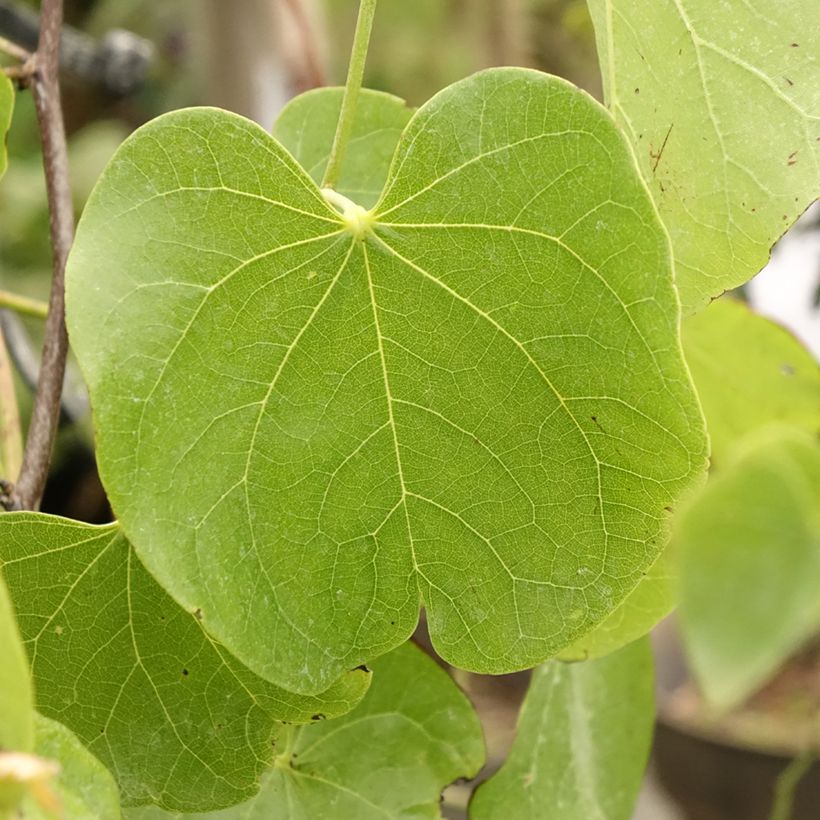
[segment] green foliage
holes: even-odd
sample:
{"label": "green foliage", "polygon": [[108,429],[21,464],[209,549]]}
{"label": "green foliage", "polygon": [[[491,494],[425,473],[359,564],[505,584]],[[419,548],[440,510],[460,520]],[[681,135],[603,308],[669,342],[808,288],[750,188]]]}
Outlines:
{"label": "green foliage", "polygon": [[[485,758],[480,724],[469,702],[444,671],[412,644],[406,644],[373,662],[374,683],[357,709],[335,721],[296,728],[286,751],[264,779],[259,795],[249,803],[221,812],[186,816],[209,820],[265,820],[272,817],[305,820],[327,817],[336,820],[369,820],[379,818],[440,818],[440,791],[454,779],[475,777]],[[127,812],[127,820],[159,820],[184,817],[152,809],[139,809]]]}
{"label": "green foliage", "polygon": [[56,814],[41,807],[33,796],[28,796],[19,810],[19,820],[54,820],[55,816],[81,820],[115,820],[120,817],[119,794],[116,784],[108,771],[64,725],[36,715],[36,753],[43,759],[56,762],[59,766],[59,772],[47,786],[59,802],[60,812]]}
{"label": "green foliage", "polygon": [[414,115],[402,137],[382,199],[372,213],[338,213],[275,140],[242,118],[211,110],[190,110],[161,117],[126,140],[97,186],[81,221],[68,269],[68,318],[73,344],[87,379],[96,413],[100,468],[113,505],[141,560],[185,609],[201,611],[205,627],[257,673],[293,691],[320,691],[344,670],[384,652],[410,635],[423,599],[437,650],[457,666],[484,672],[510,671],[550,657],[605,618],[637,584],[663,547],[665,510],[705,465],[705,444],[700,415],[682,362],[666,241],[624,142],[601,107],[566,83],[536,72],[509,69],[485,72],[443,91]]}
{"label": "green foliage", "polygon": [[282,732],[281,720],[304,722],[345,713],[362,697],[370,677],[362,671],[352,672],[319,697],[293,695],[258,679],[207,636],[194,613],[181,610],[142,567],[117,525],[95,527],[30,512],[0,516],[0,558],[13,600],[18,603],[20,627],[30,655],[39,711],[69,727],[116,775],[124,805],[151,802],[188,811],[237,804],[255,793],[261,773],[269,766]]}
{"label": "green foliage", "polygon": [[34,712],[32,687],[30,682],[28,664],[9,595],[2,575],[0,575],[0,649],[2,653],[2,662],[0,662],[0,751],[7,750],[30,752],[34,745]]}
{"label": "green foliage", "polygon": [[[362,88],[359,98],[353,129],[336,191],[366,208],[371,208],[377,201],[386,181],[390,164],[400,137],[413,112],[399,97]],[[273,136],[288,150],[317,184],[321,184],[327,163],[344,92],[343,88],[325,88],[310,91],[293,99],[282,111],[273,129]]]}
{"label": "green foliage", "polygon": [[712,446],[712,465],[720,467],[729,458],[732,448],[745,437],[774,422],[784,424],[813,433],[820,433],[820,372],[811,354],[786,330],[765,318],[751,312],[746,305],[735,300],[719,299],[699,314],[687,318],[683,325],[684,350],[703,406]]}
{"label": "green foliage", "polygon": [[734,706],[755,690],[801,643],[820,628],[820,517],[816,499],[820,498],[820,452],[811,436],[793,430],[768,428],[757,441],[748,442],[734,460],[713,477],[703,492],[694,498],[677,523],[674,545],[680,564],[681,624],[690,662],[704,695],[718,709]]}
{"label": "green foliage", "polygon": [[574,664],[552,661],[536,669],[519,718],[517,735],[508,759],[498,773],[477,789],[470,806],[470,820],[494,820],[505,817],[533,820],[628,820],[631,816],[651,744],[654,715],[652,658],[648,640],[643,639],[603,658]]}
{"label": "green foliage", "polygon": [[817,126],[820,115],[820,66],[815,57],[820,48],[815,5],[809,0],[787,0],[757,9],[746,3],[716,3],[711,0],[590,0],[607,103],[630,141],[672,241],[676,266],[676,279],[686,313],[700,309],[713,297],[750,279],[765,265],[774,242],[817,196],[820,155]]}

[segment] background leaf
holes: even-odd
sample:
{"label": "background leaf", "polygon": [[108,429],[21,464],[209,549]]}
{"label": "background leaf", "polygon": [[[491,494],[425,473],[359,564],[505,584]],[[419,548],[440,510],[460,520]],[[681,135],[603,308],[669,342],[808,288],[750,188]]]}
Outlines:
{"label": "background leaf", "polygon": [[294,696],[257,678],[207,637],[195,615],[179,608],[142,567],[117,525],[96,527],[29,512],[0,516],[0,556],[12,596],[20,605],[20,627],[30,655],[39,711],[67,725],[94,754],[115,773],[125,805],[151,802],[185,810],[210,809],[243,801],[255,793],[260,775],[271,762],[281,729],[278,720],[302,722],[347,712],[364,694],[369,675],[356,670],[321,697]]}
{"label": "background leaf", "polygon": [[93,756],[67,728],[59,723],[37,715],[36,720],[36,752],[40,757],[59,763],[60,771],[48,787],[59,802],[60,812],[49,812],[39,805],[33,796],[29,796],[20,809],[19,816],[22,820],[53,820],[58,817],[74,820],[115,820],[120,817],[119,796],[117,786],[108,770]]}
{"label": "background leaf", "polygon": [[572,664],[553,661],[536,669],[520,714],[517,735],[508,758],[498,773],[477,789],[469,807],[472,820],[494,820],[505,817],[533,820],[629,820],[638,793],[651,744],[654,713],[652,658],[648,640],[643,639],[601,659]]}
{"label": "background leaf", "polygon": [[685,313],[705,307],[709,299],[752,278],[767,262],[772,245],[817,196],[820,173],[820,65],[815,58],[820,48],[820,35],[813,0],[787,0],[758,8],[748,3],[717,4],[709,0],[590,0],[607,104],[631,141],[639,164],[672,239],[678,284]]}
{"label": "background leaf", "polygon": [[[358,101],[353,129],[336,191],[366,208],[371,208],[376,202],[387,178],[389,166],[401,133],[412,115],[412,109],[408,108],[403,100],[392,95],[362,88]],[[283,109],[273,129],[273,134],[308,172],[317,185],[321,184],[337,125],[343,92],[343,88],[322,88],[309,91],[291,100]]]}
{"label": "background leaf", "polygon": [[[204,820],[262,820],[277,818],[304,820],[326,817],[336,820],[369,820],[377,818],[439,818],[441,789],[457,778],[474,778],[484,761],[484,750],[480,724],[469,702],[444,671],[414,645],[406,644],[373,662],[374,682],[360,705],[348,715],[331,722],[296,728],[287,758],[280,760],[265,778],[260,794],[251,802],[223,812],[191,816]],[[127,820],[161,820],[172,816],[158,810],[140,809],[127,812]]]}
{"label": "background leaf", "polygon": [[724,298],[716,301],[698,315],[688,317],[683,324],[684,349],[705,414],[712,446],[712,465],[720,467],[730,456],[732,448],[746,436],[773,422],[785,424],[814,433],[820,433],[820,372],[811,354],[786,330],[775,323],[751,312],[747,305],[736,300]]}
{"label": "background leaf", "polygon": [[820,626],[820,512],[816,503],[820,495],[820,453],[813,438],[788,429],[768,430],[759,441],[749,442],[735,461],[714,476],[677,522],[674,546],[680,562],[680,620],[688,656],[699,686],[711,704],[723,710],[737,704],[753,691]]}
{"label": "background leaf", "polygon": [[624,141],[601,106],[564,82],[531,70],[492,70],[450,87],[418,111],[405,131],[365,242],[350,237],[346,224],[277,142],[245,120],[214,110],[177,111],[142,128],[120,148],[83,213],[68,271],[69,326],[95,404],[101,473],[122,525],[146,566],[185,609],[201,611],[204,626],[255,672],[293,691],[317,692],[341,672],[386,651],[413,631],[422,597],[436,648],[450,663],[484,673],[524,668],[554,654],[602,621],[635,587],[664,547],[666,509],[706,466],[702,421],[682,359],[666,238]]}

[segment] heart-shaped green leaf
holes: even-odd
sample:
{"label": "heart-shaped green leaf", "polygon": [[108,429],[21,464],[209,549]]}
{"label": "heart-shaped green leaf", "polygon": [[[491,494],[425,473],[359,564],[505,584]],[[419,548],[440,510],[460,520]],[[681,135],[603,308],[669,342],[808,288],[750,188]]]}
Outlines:
{"label": "heart-shaped green leaf", "polygon": [[709,0],[590,0],[607,103],[632,143],[640,167],[672,239],[678,285],[686,313],[705,307],[711,298],[750,279],[767,263],[772,245],[820,192],[820,65],[816,58],[819,48],[816,0],[778,0],[777,4],[719,3]]}
{"label": "heart-shaped green leaf", "polygon": [[499,772],[478,788],[470,805],[470,820],[494,820],[505,817],[533,820],[628,820],[632,814],[649,753],[654,722],[653,672],[652,655],[646,638],[602,659],[571,664],[552,661],[536,669],[519,717],[517,733],[511,752]]}
{"label": "heart-shaped green leaf", "polygon": [[20,627],[30,655],[39,711],[65,724],[116,775],[125,805],[150,802],[191,811],[230,805],[253,796],[279,742],[281,720],[303,722],[345,713],[363,696],[370,675],[355,670],[318,697],[297,696],[277,688],[253,675],[206,635],[195,615],[180,609],[143,568],[117,525],[96,527],[29,512],[0,516],[0,558],[12,597],[21,609]]}
{"label": "heart-shaped green leaf", "polygon": [[96,416],[101,473],[124,528],[147,567],[186,609],[201,611],[205,627],[257,673],[295,691],[320,691],[344,670],[386,651],[411,633],[423,601],[437,650],[454,665],[488,673],[527,667],[555,653],[603,620],[634,588],[663,547],[665,508],[704,469],[706,444],[700,415],[680,353],[677,312],[666,239],[626,144],[601,106],[565,82],[530,70],[490,70],[446,89],[416,113],[402,136],[381,201],[369,214],[351,203],[336,212],[282,146],[251,123],[222,111],[194,109],[164,116],[133,135],[114,157],[85,210],[67,272],[70,333],[89,385]]}
{"label": "heart-shaped green leaf", "polygon": [[417,820],[440,817],[440,795],[443,788],[457,778],[474,778],[484,761],[484,748],[480,723],[468,700],[444,671],[414,645],[407,644],[373,662],[374,682],[360,705],[353,712],[329,723],[315,724],[295,729],[286,754],[265,777],[258,797],[236,808],[204,815],[173,815],[154,809],[136,809],[126,813],[127,820],[181,820],[184,816],[196,820],[314,820],[327,817],[336,820]]}
{"label": "heart-shaped green leaf", "polygon": [[[337,188],[338,192],[366,208],[374,206],[383,188],[397,143],[412,114],[412,110],[399,98],[392,95],[363,88],[357,102],[356,116]],[[341,107],[343,88],[322,88],[309,91],[295,98],[284,107],[273,129],[273,135],[297,160],[317,184],[321,184],[332,144]]]}

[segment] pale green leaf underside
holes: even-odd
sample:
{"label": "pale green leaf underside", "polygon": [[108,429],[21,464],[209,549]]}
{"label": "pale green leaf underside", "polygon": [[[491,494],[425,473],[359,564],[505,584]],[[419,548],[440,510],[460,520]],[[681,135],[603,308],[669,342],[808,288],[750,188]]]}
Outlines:
{"label": "pale green leaf underside", "polygon": [[674,545],[681,564],[680,619],[688,655],[699,685],[710,702],[720,708],[729,708],[757,689],[800,644],[820,628],[820,512],[816,503],[820,495],[820,451],[813,437],[785,428],[761,432],[762,440],[749,443],[736,460],[714,476],[678,522]]}
{"label": "pale green leaf underside", "polygon": [[601,659],[572,664],[552,661],[536,669],[518,721],[517,735],[508,758],[498,773],[478,788],[470,805],[470,820],[495,820],[506,817],[533,820],[629,820],[638,793],[651,744],[654,715],[652,654],[646,638]]}
{"label": "pale green leaf underside", "polygon": [[0,750],[31,752],[34,745],[34,703],[27,659],[17,624],[14,609],[2,574],[0,574],[0,659],[0,742]]}
{"label": "pale green leaf underside", "polygon": [[[358,99],[355,122],[338,183],[335,187],[337,191],[365,208],[371,208],[379,198],[387,178],[389,167],[398,141],[413,112],[402,99],[385,93],[363,88]],[[273,135],[294,157],[317,184],[321,184],[335,132],[343,94],[343,88],[323,88],[309,91],[295,98],[284,107],[273,129]]]}
{"label": "pale green leaf underside", "polygon": [[605,618],[636,585],[663,547],[664,509],[705,465],[703,426],[682,360],[666,241],[627,148],[606,113],[587,96],[558,79],[523,69],[485,71],[440,93],[415,114],[403,135],[367,241],[354,241],[313,183],[273,139],[242,118],[213,110],[189,110],[162,117],[130,137],[111,163],[84,212],[68,271],[69,326],[95,408],[101,470],[111,501],[142,560],[187,610],[201,609],[205,626],[257,673],[297,692],[321,689],[342,671],[388,650],[412,633],[423,601],[437,651],[454,665],[482,672],[503,672],[532,665],[559,651]]}
{"label": "pale green leaf underside", "polygon": [[728,459],[734,446],[746,436],[766,425],[776,422],[802,429],[809,433],[820,433],[820,371],[811,354],[785,329],[763,317],[752,313],[744,303],[725,298],[716,301],[701,313],[687,318],[683,324],[684,351],[704,410],[710,437],[712,464],[720,467]]}
{"label": "pale green leaf underside", "polygon": [[296,696],[257,678],[208,637],[194,615],[181,609],[144,570],[117,525],[96,527],[31,512],[0,516],[0,563],[17,606],[20,628],[30,656],[39,712],[66,724],[116,776],[125,805],[150,802],[192,810],[230,805],[253,796],[273,754],[280,728],[278,720],[309,722],[314,715],[333,716],[347,711],[363,696],[369,675],[354,671],[321,697]]}
{"label": "pale green leaf underside", "polygon": [[0,71],[0,178],[5,173],[7,166],[6,135],[11,124],[14,101],[14,89],[9,78]]}
{"label": "pale green leaf underside", "polygon": [[[480,723],[470,704],[446,673],[412,644],[406,644],[373,662],[373,684],[361,704],[351,713],[331,722],[302,727],[294,739],[291,756],[269,772],[256,799],[228,811],[186,816],[200,820],[269,820],[280,817],[289,820],[315,820],[322,817],[337,820],[367,820],[440,818],[439,797],[443,788],[457,778],[474,778],[485,759]],[[128,811],[126,820],[166,820],[187,817],[149,809]]]}
{"label": "pale green leaf underside", "polygon": [[[60,803],[63,817],[72,820],[116,820],[120,817],[119,794],[117,786],[108,770],[94,757],[66,727],[59,723],[36,715],[36,753],[39,757],[57,762],[61,770],[50,783],[51,790]],[[54,820],[54,815],[43,810],[32,797],[28,797],[19,811],[19,820]]]}
{"label": "pale green leaf underside", "polygon": [[773,244],[820,192],[820,24],[814,0],[760,1],[717,3],[712,0],[588,0],[595,27],[607,103],[630,140],[672,240],[678,286],[685,312],[693,312],[707,305],[709,299],[752,278],[766,263]]}

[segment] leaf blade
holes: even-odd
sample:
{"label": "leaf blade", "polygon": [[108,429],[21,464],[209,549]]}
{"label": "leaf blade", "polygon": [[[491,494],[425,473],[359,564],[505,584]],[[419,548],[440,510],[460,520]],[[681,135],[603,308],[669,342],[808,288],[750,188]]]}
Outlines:
{"label": "leaf blade", "polygon": [[[420,578],[437,648],[451,661],[477,671],[508,671],[543,660],[604,619],[639,581],[662,547],[667,505],[705,466],[703,425],[681,357],[666,240],[626,147],[604,110],[569,85],[536,72],[496,70],[451,87],[413,115],[367,238],[355,238],[277,142],[229,116],[203,111],[172,114],[139,132],[120,150],[85,210],[68,270],[68,317],[71,336],[87,377],[97,418],[101,469],[112,503],[140,557],[182,606],[203,611],[203,625],[255,672],[294,691],[319,692],[342,671],[387,651],[411,634],[419,614],[419,556],[409,533],[412,518],[428,578]],[[480,196],[441,196],[432,181],[443,158],[521,129],[535,136],[511,148]],[[490,199],[505,227],[475,219],[457,230],[479,232],[468,244],[444,234],[454,203],[474,217]],[[264,178],[248,170],[256,161],[270,163]],[[491,122],[485,134],[475,125],[483,109]],[[530,150],[546,142],[554,147],[542,156]],[[484,467],[497,487],[480,485]],[[488,519],[502,506],[501,529]],[[152,332],[134,339],[141,322]],[[540,203],[527,201],[540,184]],[[399,454],[411,465],[403,477]]]}
{"label": "leaf blade", "polygon": [[776,14],[766,15],[747,5],[720,7],[702,0],[620,2],[616,0],[590,0],[607,102],[632,143],[640,167],[671,236],[676,262],[676,276],[686,314],[702,309],[715,296],[750,279],[767,262],[772,245],[816,197],[820,147],[815,138],[820,109],[820,74],[813,58],[818,42],[817,26],[806,28],[805,21],[812,17],[808,2],[793,0],[778,5]]}

